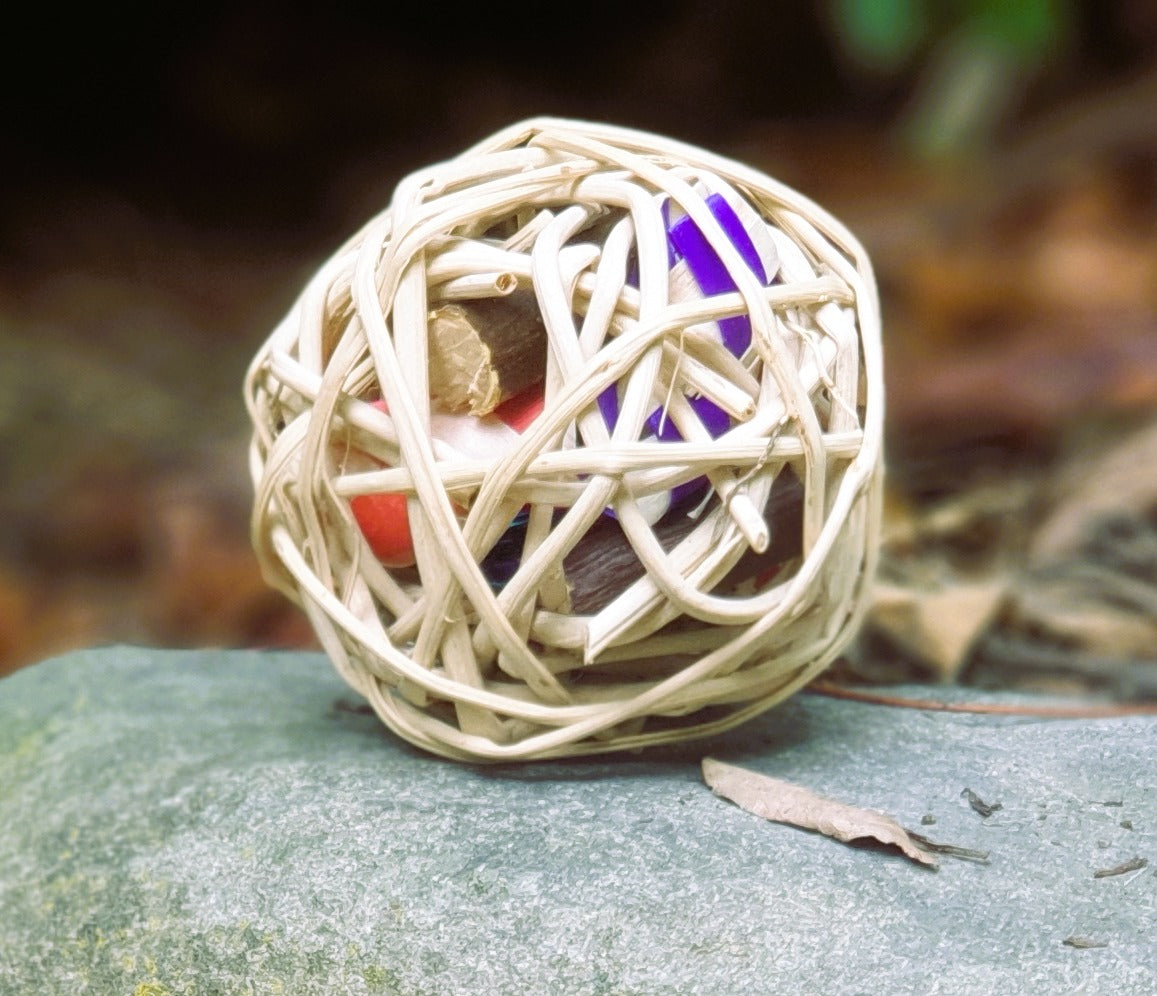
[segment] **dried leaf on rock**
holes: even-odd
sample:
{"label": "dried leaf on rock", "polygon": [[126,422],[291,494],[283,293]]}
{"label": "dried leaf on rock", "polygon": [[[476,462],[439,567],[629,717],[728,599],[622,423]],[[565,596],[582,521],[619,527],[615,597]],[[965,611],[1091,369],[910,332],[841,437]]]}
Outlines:
{"label": "dried leaf on rock", "polygon": [[1028,568],[1015,580],[1005,621],[1010,633],[1069,650],[1074,658],[1094,662],[1101,678],[1116,671],[1150,668],[1157,655],[1157,488],[1152,468],[1157,458],[1157,421],[1107,447],[1101,439],[1072,454],[1051,491],[1051,510],[1032,538]]}
{"label": "dried leaf on rock", "polygon": [[982,799],[979,795],[969,788],[965,787],[961,793],[961,797],[966,799],[973,810],[983,818],[987,818],[1004,807],[1001,802],[989,803]]}
{"label": "dried leaf on rock", "polygon": [[1157,475],[1152,470],[1157,464],[1157,420],[1104,451],[1075,454],[1066,470],[1059,477],[1052,511],[1036,532],[1032,544],[1032,559],[1037,564],[1053,562],[1077,551],[1090,537],[1097,523],[1114,518],[1143,517],[1157,507]]}
{"label": "dried leaf on rock", "polygon": [[957,678],[973,647],[995,618],[1005,596],[1005,584],[1000,580],[972,583],[955,583],[936,591],[883,583],[875,585],[870,619],[872,625],[899,646],[925,664],[942,682]]}
{"label": "dried leaf on rock", "polygon": [[1117,876],[1140,870],[1148,866],[1148,859],[1139,857],[1134,857],[1118,865],[1106,868],[1097,869],[1093,874],[1093,877],[1098,879]]}
{"label": "dried leaf on rock", "polygon": [[[1033,634],[1035,638],[1072,651],[1079,650],[1086,656],[1119,661],[1152,661],[1157,655],[1157,615],[1122,603],[1113,598],[1113,592],[1079,583],[1079,579],[1060,575],[1052,577],[1027,577],[1017,584],[1011,598],[1007,624],[1014,633]],[[1151,596],[1157,600],[1157,586]]]}
{"label": "dried leaf on rock", "polygon": [[1066,946],[1079,949],[1084,949],[1103,948],[1108,946],[1107,942],[1079,935],[1071,935],[1064,939],[1062,943]]}
{"label": "dried leaf on rock", "polygon": [[716,794],[728,799],[747,811],[767,820],[816,831],[843,842],[872,839],[897,848],[910,859],[926,866],[937,867],[937,858],[917,846],[901,826],[885,814],[825,798],[801,786],[709,758],[702,760],[703,779]]}
{"label": "dried leaf on rock", "polygon": [[956,845],[934,841],[914,831],[908,831],[909,836],[916,845],[925,850],[935,853],[984,864],[988,863],[989,852],[963,847]]}

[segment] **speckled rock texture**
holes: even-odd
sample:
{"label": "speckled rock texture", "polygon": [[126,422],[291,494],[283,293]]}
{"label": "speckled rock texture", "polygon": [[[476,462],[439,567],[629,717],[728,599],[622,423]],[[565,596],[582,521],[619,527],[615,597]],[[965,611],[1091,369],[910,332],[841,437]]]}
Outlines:
{"label": "speckled rock texture", "polygon": [[[1153,717],[1064,721],[921,712],[850,703],[803,694],[723,738],[638,756],[514,766],[466,767],[421,754],[391,736],[315,654],[104,648],[52,660],[0,681],[0,994],[401,993],[405,994],[1074,993],[1157,993],[1157,722]],[[854,847],[749,815],[705,788],[697,765],[707,754],[790,780],[849,803],[880,809],[933,839],[990,852],[988,864],[946,858],[931,872],[882,847]],[[961,794],[965,788],[1001,808],[982,818]],[[1135,857],[1151,863],[1129,873],[1094,877]]]}

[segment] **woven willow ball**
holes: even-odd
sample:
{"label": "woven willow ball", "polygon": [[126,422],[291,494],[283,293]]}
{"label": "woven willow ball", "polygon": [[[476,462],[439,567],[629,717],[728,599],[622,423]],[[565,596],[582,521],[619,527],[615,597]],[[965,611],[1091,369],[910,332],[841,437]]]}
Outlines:
{"label": "woven willow ball", "polygon": [[322,266],[254,359],[245,387],[253,424],[254,544],[269,582],[301,604],[336,669],[396,734],[431,752],[463,760],[533,759],[644,747],[717,733],[752,717],[801,688],[845,649],[863,617],[876,554],[881,494],[882,375],[878,300],[867,254],[840,222],[799,194],[751,168],[685,144],[621,127],[545,118],[516,124],[460,155],[403,179],[388,206]]}

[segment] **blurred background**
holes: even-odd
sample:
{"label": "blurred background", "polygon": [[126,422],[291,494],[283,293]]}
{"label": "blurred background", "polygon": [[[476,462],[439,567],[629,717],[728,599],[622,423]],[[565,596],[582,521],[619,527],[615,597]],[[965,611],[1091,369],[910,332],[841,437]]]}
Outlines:
{"label": "blurred background", "polygon": [[401,176],[532,113],[600,119],[665,133],[749,162],[814,198],[846,221],[873,254],[883,299],[888,388],[889,509],[881,584],[865,640],[835,671],[843,681],[925,680],[1054,689],[1096,689],[1122,699],[1157,695],[1157,6],[1146,0],[809,0],[627,3],[592,0],[581,6],[485,3],[451,14],[440,4],[319,5],[311,11],[245,2],[117,14],[90,5],[69,15],[25,10],[0,64],[5,127],[0,205],[0,674],[71,648],[123,641],[161,646],[314,646],[300,613],[262,583],[248,544],[247,423],[240,390],[245,364],[314,270],[354,230],[385,206]]}

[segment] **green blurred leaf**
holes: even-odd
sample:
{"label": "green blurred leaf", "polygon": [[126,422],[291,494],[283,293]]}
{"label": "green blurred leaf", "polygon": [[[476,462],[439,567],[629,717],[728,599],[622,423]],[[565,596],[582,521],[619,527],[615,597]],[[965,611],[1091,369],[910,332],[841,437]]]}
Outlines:
{"label": "green blurred leaf", "polygon": [[1061,41],[1068,32],[1073,16],[1070,4],[1067,0],[1018,0],[1012,3],[1005,0],[970,0],[966,4],[966,20],[976,33],[1005,46],[1021,60],[1031,62],[1036,61]]}
{"label": "green blurred leaf", "polygon": [[885,71],[895,71],[908,62],[924,40],[927,22],[923,3],[919,0],[834,0],[834,14],[842,45],[851,55],[872,68]]}

